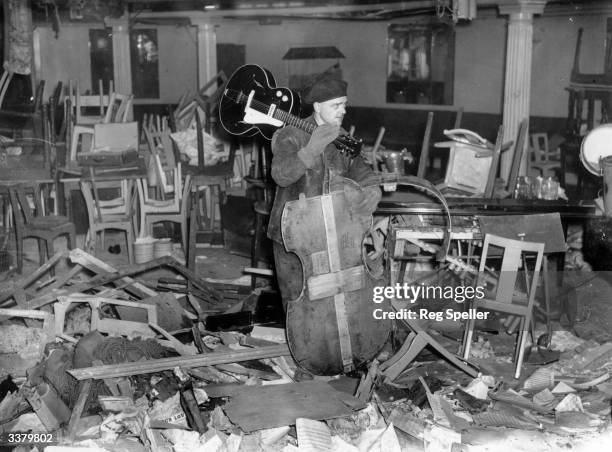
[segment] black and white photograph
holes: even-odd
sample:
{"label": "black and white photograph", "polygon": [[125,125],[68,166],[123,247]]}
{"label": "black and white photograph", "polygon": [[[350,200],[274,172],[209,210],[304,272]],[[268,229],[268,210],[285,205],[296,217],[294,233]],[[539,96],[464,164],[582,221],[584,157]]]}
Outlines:
{"label": "black and white photograph", "polygon": [[0,11],[0,452],[612,452],[612,0],[1,0]]}

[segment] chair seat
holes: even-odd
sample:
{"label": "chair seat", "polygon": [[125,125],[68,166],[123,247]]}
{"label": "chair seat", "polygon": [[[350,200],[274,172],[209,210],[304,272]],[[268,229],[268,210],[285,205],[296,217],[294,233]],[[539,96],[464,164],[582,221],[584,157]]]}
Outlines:
{"label": "chair seat", "polygon": [[267,202],[263,201],[257,201],[254,206],[254,209],[257,214],[264,215],[270,215],[271,210],[271,206]]}
{"label": "chair seat", "polygon": [[233,167],[229,167],[229,163],[225,162],[225,163],[217,165],[211,166],[206,166],[201,169],[198,167],[190,165],[186,165],[184,168],[184,172],[194,177],[199,177],[203,176],[210,177],[233,177]]}
{"label": "chair seat", "polygon": [[[157,209],[162,208],[169,209],[167,208],[175,207],[176,203],[175,199],[162,200],[148,199],[148,200],[144,202],[144,207],[151,207]],[[171,209],[174,210],[178,210],[176,209]]]}
{"label": "chair seat", "polygon": [[65,216],[48,215],[50,216],[34,217],[32,218],[30,223],[31,227],[38,229],[49,229],[64,225],[70,223],[69,219]]}
{"label": "chair seat", "polygon": [[107,214],[109,215],[103,215],[100,221],[98,222],[103,223],[131,223],[133,219],[129,216],[119,214],[115,215]]}

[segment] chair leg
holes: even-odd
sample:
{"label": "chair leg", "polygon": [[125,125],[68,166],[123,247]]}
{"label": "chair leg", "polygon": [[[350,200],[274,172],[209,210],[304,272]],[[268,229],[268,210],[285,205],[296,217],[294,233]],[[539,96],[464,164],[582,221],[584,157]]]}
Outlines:
{"label": "chair leg", "polygon": [[[96,231],[94,236],[93,243],[93,247],[94,253],[95,255],[99,255],[104,244],[104,240],[103,231]],[[99,234],[102,234],[102,237],[100,239]]]}
{"label": "chair leg", "polygon": [[219,188],[215,186],[211,186],[210,189],[210,214],[210,229],[213,234],[215,230],[216,215],[215,196],[215,191]]}
{"label": "chair leg", "polygon": [[134,236],[132,231],[130,227],[129,226],[126,230],[127,249],[128,253],[128,259],[130,264],[134,264],[133,248],[134,240]]}
{"label": "chair leg", "polygon": [[[519,347],[518,354],[518,358],[516,361],[516,370],[514,373],[514,378],[518,379],[521,375],[521,370],[523,366],[523,359],[525,356],[525,345],[527,342],[527,336],[525,328],[521,328],[520,336],[518,345]],[[531,314],[527,314],[524,321],[526,327],[531,321]]]}
{"label": "chair leg", "polygon": [[463,359],[466,360],[470,357],[469,356],[471,346],[471,342],[473,337],[473,332],[475,324],[475,319],[470,319],[467,324],[466,329],[464,333],[463,346]]}
{"label": "chair leg", "polygon": [[187,223],[188,219],[185,215],[181,220],[180,224],[181,228],[181,241],[183,249],[185,256],[187,256]]}
{"label": "chair leg", "polygon": [[[46,249],[49,260],[54,254],[54,249],[53,244],[54,240],[50,238],[51,239],[46,240]],[[50,275],[53,276],[55,275],[54,270],[54,265],[50,270]],[[39,264],[42,265],[43,263]]]}
{"label": "chair leg", "polygon": [[70,250],[74,249],[76,246],[76,234],[74,230],[72,230],[68,233],[67,238],[67,248]]}
{"label": "chair leg", "polygon": [[22,275],[23,267],[23,237],[20,236],[22,235],[17,234],[16,237],[16,241],[17,263],[17,272]]}
{"label": "chair leg", "polygon": [[44,261],[45,261],[46,247],[46,240],[42,239],[38,238],[40,239],[37,239],[38,244],[39,258],[39,265],[43,265]]}
{"label": "chair leg", "polygon": [[524,334],[526,336],[527,329],[529,326],[525,324],[525,318],[521,316],[521,319],[519,323],[519,328],[517,338],[517,345],[515,349],[514,357],[513,362],[517,363],[519,358],[519,354],[520,348],[519,346]]}

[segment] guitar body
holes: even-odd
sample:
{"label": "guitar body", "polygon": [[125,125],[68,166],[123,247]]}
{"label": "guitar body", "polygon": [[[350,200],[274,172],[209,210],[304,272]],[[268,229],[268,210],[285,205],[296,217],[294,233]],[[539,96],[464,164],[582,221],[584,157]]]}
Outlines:
{"label": "guitar body", "polygon": [[222,97],[219,110],[221,123],[229,133],[237,135],[251,136],[259,132],[269,140],[276,129],[284,124],[270,124],[275,120],[264,114],[260,116],[255,115],[245,119],[245,108],[244,104],[249,94],[253,93],[252,103],[254,107],[261,106],[266,106],[264,113],[279,110],[295,115],[299,115],[300,105],[299,95],[288,88],[276,87],[276,83],[271,73],[262,67],[255,65],[245,65],[236,70],[227,83],[225,93]]}
{"label": "guitar body", "polygon": [[289,347],[294,358],[300,366],[317,375],[331,375],[349,371],[374,358],[384,345],[389,335],[393,322],[389,320],[376,320],[373,316],[374,309],[380,308],[386,311],[390,309],[387,303],[373,304],[373,288],[378,285],[383,286],[385,280],[376,280],[366,269],[362,261],[362,240],[372,224],[372,216],[358,217],[352,213],[350,206],[361,190],[358,184],[348,179],[342,179],[342,186],[333,187],[330,194],[287,202],[281,220],[283,239],[287,250],[298,255],[302,263],[304,278],[302,292],[298,299],[289,301],[287,308],[287,335]]}

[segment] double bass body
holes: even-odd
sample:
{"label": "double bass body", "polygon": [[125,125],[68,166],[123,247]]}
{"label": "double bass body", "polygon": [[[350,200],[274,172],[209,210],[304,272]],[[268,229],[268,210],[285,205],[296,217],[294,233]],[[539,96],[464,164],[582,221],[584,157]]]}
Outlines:
{"label": "double bass body", "polygon": [[346,372],[374,358],[386,342],[393,323],[388,320],[375,320],[373,310],[384,306],[373,304],[373,288],[385,282],[374,278],[366,269],[362,261],[362,242],[373,221],[371,216],[358,216],[350,208],[352,198],[359,196],[360,186],[349,179],[342,179],[329,194],[287,202],[282,217],[282,234],[287,250],[296,253],[301,260],[304,278],[301,295],[296,299],[289,301],[287,308],[287,334],[289,346],[293,356],[300,366],[316,375],[330,375]]}

